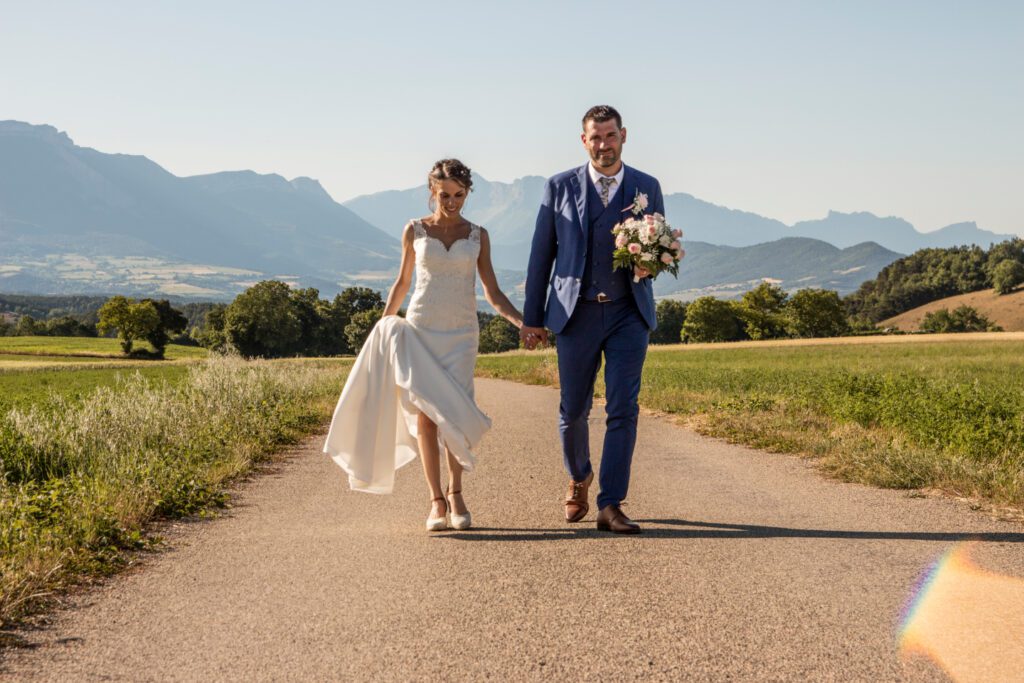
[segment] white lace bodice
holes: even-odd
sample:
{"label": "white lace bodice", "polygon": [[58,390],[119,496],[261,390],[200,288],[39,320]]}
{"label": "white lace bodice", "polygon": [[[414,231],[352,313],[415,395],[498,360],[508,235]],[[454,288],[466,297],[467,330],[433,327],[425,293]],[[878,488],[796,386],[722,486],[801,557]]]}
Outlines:
{"label": "white lace bodice", "polygon": [[441,240],[427,234],[422,222],[413,220],[415,260],[415,285],[406,316],[407,320],[416,327],[440,331],[464,331],[478,328],[475,289],[477,262],[480,250],[480,227],[472,223],[468,237],[456,240],[448,250]]}

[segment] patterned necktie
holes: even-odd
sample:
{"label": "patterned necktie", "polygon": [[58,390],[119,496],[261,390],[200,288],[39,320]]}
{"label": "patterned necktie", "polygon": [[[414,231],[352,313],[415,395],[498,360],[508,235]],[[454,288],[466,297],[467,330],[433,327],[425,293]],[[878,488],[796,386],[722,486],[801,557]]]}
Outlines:
{"label": "patterned necktie", "polygon": [[601,200],[604,206],[607,207],[609,200],[609,194],[610,186],[615,182],[615,178],[611,177],[601,177],[597,179],[601,186],[600,195]]}

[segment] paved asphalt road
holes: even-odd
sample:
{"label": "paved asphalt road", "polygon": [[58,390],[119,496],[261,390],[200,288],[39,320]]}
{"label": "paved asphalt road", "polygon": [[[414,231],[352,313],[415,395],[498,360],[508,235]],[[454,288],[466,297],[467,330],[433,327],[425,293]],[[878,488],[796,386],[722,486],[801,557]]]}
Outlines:
{"label": "paved asphalt road", "polygon": [[[942,553],[968,537],[979,538],[972,557],[988,570],[1024,578],[1024,526],[993,520],[957,502],[828,481],[798,458],[768,454],[701,437],[659,418],[642,417],[627,514],[644,521],[645,534],[626,538],[595,532],[592,511],[585,524],[566,526],[559,505],[565,486],[556,434],[557,393],[551,389],[478,379],[479,400],[496,425],[479,450],[479,469],[467,478],[466,494],[477,528],[428,536],[422,527],[429,505],[417,464],[401,471],[394,496],[349,493],[341,470],[319,452],[322,436],[307,441],[275,469],[240,486],[234,509],[219,519],[174,525],[165,551],[144,555],[140,567],[70,599],[71,604],[25,635],[32,647],[7,650],[0,663],[4,680],[603,680],[947,680],[941,670],[922,657],[904,658],[896,648],[901,609],[922,572]],[[601,442],[603,412],[597,407],[592,425],[595,444]]]}

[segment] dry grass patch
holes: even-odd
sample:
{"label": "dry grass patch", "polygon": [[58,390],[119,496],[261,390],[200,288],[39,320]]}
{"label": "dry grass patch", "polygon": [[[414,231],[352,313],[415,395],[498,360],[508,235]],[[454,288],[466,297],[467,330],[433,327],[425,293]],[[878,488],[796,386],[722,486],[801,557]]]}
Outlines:
{"label": "dry grass patch", "polygon": [[943,309],[953,310],[964,305],[972,307],[1008,332],[1024,333],[1024,288],[1005,295],[997,295],[993,289],[988,289],[954,296],[930,302],[878,323],[881,328],[890,327],[906,331],[917,331],[926,314]]}

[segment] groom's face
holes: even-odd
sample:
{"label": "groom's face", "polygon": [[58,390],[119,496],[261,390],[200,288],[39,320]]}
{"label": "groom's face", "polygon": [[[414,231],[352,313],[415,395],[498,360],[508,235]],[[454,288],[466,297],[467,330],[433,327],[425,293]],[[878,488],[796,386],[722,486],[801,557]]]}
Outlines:
{"label": "groom's face", "polygon": [[622,147],[626,139],[626,128],[619,128],[615,119],[602,122],[588,120],[585,125],[582,140],[595,167],[599,169],[606,169],[614,172],[620,162]]}

